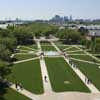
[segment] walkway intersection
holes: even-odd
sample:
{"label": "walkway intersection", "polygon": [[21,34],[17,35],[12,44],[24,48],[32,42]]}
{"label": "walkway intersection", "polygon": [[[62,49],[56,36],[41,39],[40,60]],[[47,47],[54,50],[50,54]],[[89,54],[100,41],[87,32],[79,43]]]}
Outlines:
{"label": "walkway intersection", "polygon": [[[71,92],[67,92],[57,93],[53,92],[49,77],[45,61],[44,56],[42,53],[42,50],[40,42],[38,39],[35,39],[36,45],[37,43],[38,51],[38,52],[40,56],[38,57],[33,58],[20,61],[14,62],[14,64],[20,63],[33,60],[38,59],[40,59],[40,65],[42,76],[43,86],[44,90],[44,94],[40,95],[37,95],[30,92],[24,89],[19,91],[16,90],[15,84],[11,85],[11,87],[9,88],[11,88],[22,94],[26,96],[32,100],[67,100],[65,99],[70,100],[100,100],[100,92],[92,83],[90,84],[86,84],[85,80],[83,80],[87,77],[77,68],[77,69],[73,67],[74,66],[69,63],[69,58],[65,57],[64,55],[52,56],[46,56],[49,57],[63,57],[64,59],[69,65],[72,69],[79,77],[88,88],[90,89],[91,93],[92,94],[85,93]],[[50,41],[51,45],[56,49],[59,54],[62,54],[62,51],[57,47],[53,41]],[[68,47],[70,48],[66,48],[63,50],[67,50],[73,47]],[[73,52],[82,51],[81,48],[80,50],[75,51],[71,51]],[[32,50],[35,50],[31,48],[29,48]],[[91,63],[93,62],[89,62],[87,63]],[[84,63],[84,60],[80,60],[83,61]],[[77,47],[78,49],[80,48],[78,47]],[[88,52],[87,54],[89,55]],[[91,56],[94,58],[92,55]],[[75,58],[70,58],[73,59]],[[97,60],[96,57],[95,59]],[[13,54],[12,56],[14,56]]]}

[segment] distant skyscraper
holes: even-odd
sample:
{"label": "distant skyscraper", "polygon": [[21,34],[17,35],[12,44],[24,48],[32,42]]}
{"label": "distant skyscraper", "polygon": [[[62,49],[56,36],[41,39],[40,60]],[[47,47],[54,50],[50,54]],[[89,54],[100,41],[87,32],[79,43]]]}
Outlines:
{"label": "distant skyscraper", "polygon": [[64,22],[67,22],[69,20],[68,17],[69,16],[64,16]]}
{"label": "distant skyscraper", "polygon": [[70,17],[70,21],[74,20],[73,19],[71,14]]}

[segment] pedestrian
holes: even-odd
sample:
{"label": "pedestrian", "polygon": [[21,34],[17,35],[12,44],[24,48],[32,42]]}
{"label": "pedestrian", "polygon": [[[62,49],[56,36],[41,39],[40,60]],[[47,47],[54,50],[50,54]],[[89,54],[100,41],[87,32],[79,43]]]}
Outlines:
{"label": "pedestrian", "polygon": [[87,78],[85,76],[85,84],[87,82]]}
{"label": "pedestrian", "polygon": [[90,84],[90,80],[88,78],[87,83],[88,84]]}
{"label": "pedestrian", "polygon": [[45,82],[47,82],[47,76],[46,75],[44,76]]}
{"label": "pedestrian", "polygon": [[15,83],[15,87],[17,90],[17,83]]}
{"label": "pedestrian", "polygon": [[17,92],[19,90],[19,86],[17,81],[15,85]]}
{"label": "pedestrian", "polygon": [[23,90],[23,87],[21,83],[19,83],[20,89]]}

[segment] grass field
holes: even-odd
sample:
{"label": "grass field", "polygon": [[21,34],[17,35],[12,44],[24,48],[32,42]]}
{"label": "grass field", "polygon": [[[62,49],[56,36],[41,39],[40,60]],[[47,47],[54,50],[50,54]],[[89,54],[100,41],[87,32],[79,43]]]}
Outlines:
{"label": "grass field", "polygon": [[65,45],[67,46],[63,45],[58,45],[58,48],[61,49],[65,49],[71,47],[69,46]]}
{"label": "grass field", "polygon": [[52,46],[41,46],[43,51],[56,51],[56,49]]}
{"label": "grass field", "polygon": [[41,45],[51,45],[50,42],[41,42]]}
{"label": "grass field", "polygon": [[97,61],[93,58],[88,55],[71,55],[71,57],[82,60],[94,62],[100,63],[99,61]]}
{"label": "grass field", "polygon": [[73,61],[82,72],[91,80],[96,87],[100,90],[100,76],[99,78],[100,74],[100,68],[97,67],[100,67],[94,64],[90,64],[82,62],[74,61],[73,59]]}
{"label": "grass field", "polygon": [[32,100],[22,95],[15,91],[11,89],[8,89],[7,93],[2,97],[4,98],[0,97],[0,100]]}
{"label": "grass field", "polygon": [[32,54],[18,54],[14,56],[18,61],[23,60],[30,59],[38,56],[35,56],[37,55]]}
{"label": "grass field", "polygon": [[[66,49],[66,51],[72,51],[81,50],[73,46],[72,48]],[[70,45],[70,47],[71,47],[71,46]]]}
{"label": "grass field", "polygon": [[72,91],[89,92],[90,92],[89,90],[79,78],[73,71],[69,66],[64,60],[63,58],[45,58],[48,72],[50,77],[50,82],[51,80],[52,87],[55,92]]}
{"label": "grass field", "polygon": [[43,85],[42,80],[40,67],[39,60],[33,60],[35,61],[31,61],[18,64],[14,65],[13,68],[11,75],[9,75],[8,79],[14,83],[17,81],[17,82],[22,83],[23,87],[31,92],[38,94],[44,93],[43,92]]}
{"label": "grass field", "polygon": [[78,51],[74,52],[66,52],[69,54],[82,54],[87,55],[82,51]]}

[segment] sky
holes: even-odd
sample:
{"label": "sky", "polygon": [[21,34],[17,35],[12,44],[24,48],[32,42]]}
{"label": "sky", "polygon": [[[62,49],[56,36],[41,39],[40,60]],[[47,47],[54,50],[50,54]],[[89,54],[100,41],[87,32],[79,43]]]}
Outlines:
{"label": "sky", "polygon": [[68,16],[72,15],[74,19],[78,18],[89,19],[100,19],[100,12],[99,14],[100,8],[100,0],[0,0],[0,19],[13,19],[17,18],[24,19],[29,19],[33,20],[38,19],[49,19],[53,17],[55,15]]}

